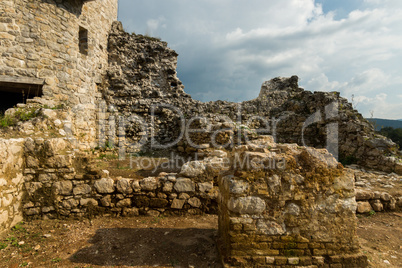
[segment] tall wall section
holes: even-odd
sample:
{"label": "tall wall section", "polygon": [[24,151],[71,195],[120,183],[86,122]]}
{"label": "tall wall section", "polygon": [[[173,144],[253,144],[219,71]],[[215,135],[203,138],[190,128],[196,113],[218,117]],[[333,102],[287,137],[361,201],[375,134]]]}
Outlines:
{"label": "tall wall section", "polygon": [[[253,133],[274,135],[277,142],[292,143],[320,148],[328,148],[331,144],[334,154],[339,154],[339,158],[343,163],[350,164],[355,163],[375,169],[402,174],[402,162],[395,143],[376,134],[371,124],[360,115],[346,99],[341,97],[339,92],[311,92],[298,87],[298,76],[286,78],[275,78],[262,84],[260,95],[255,99],[238,103],[219,101],[203,103],[193,99],[183,91],[184,87],[176,75],[177,53],[167,47],[166,43],[157,39],[125,33],[120,23],[116,22],[112,28],[109,45],[109,53],[108,85],[103,94],[110,112],[114,113],[112,126],[119,124],[118,116],[123,117],[126,140],[127,144],[137,144],[142,140],[147,146],[154,139],[156,145],[173,143],[175,148],[182,152],[195,152],[193,144],[215,146],[213,140],[221,138],[222,142],[218,143],[218,147],[232,148],[243,141],[244,131],[249,130]],[[202,129],[201,132],[181,136],[190,125],[192,129]],[[208,123],[193,120],[197,116],[203,117]],[[152,107],[161,104],[166,106],[153,109]],[[115,131],[114,138],[121,134]],[[220,133],[215,135],[220,128]]]}
{"label": "tall wall section", "polygon": [[96,134],[96,106],[100,96],[97,84],[101,83],[108,64],[108,54],[107,49],[108,35],[112,22],[117,19],[117,0],[98,0],[94,1],[72,0],[65,1],[55,0],[6,0],[0,2],[0,76],[39,78],[46,80],[43,87],[43,97],[39,102],[50,105],[55,105],[63,103],[71,107],[70,114],[72,125],[72,134],[86,142],[93,142]]}

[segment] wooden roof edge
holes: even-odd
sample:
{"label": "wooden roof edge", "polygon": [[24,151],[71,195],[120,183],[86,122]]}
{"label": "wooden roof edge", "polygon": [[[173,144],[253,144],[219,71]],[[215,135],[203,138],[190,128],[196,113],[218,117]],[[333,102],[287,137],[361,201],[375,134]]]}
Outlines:
{"label": "wooden roof edge", "polygon": [[4,75],[0,75],[0,83],[10,83],[23,84],[40,85],[44,85],[45,79],[41,78],[28,77],[10,76]]}

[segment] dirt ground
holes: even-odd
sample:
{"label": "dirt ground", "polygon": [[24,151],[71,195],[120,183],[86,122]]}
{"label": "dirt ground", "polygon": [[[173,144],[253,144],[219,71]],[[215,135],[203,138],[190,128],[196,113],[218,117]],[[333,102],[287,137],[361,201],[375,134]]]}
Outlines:
{"label": "dirt ground", "polygon": [[[221,267],[216,247],[217,231],[217,217],[212,215],[203,216],[177,217],[98,218],[93,220],[70,220],[36,221],[19,224],[11,230],[0,237],[0,267],[14,268],[19,267],[77,267],[81,268],[112,267]],[[402,213],[378,213],[373,216],[358,216],[358,233],[363,251],[367,254],[372,267],[402,267]]]}

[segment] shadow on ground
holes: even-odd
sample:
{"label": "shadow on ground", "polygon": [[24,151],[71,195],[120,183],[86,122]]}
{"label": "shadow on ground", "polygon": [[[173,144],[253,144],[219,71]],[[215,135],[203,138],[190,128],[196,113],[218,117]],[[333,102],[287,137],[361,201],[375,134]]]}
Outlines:
{"label": "shadow on ground", "polygon": [[90,241],[92,246],[82,249],[71,256],[70,260],[74,263],[82,263],[94,265],[111,266],[121,265],[132,266],[156,266],[185,267],[192,265],[195,267],[220,267],[218,252],[216,245],[217,229],[197,229],[193,228],[187,229],[157,228],[106,228],[104,229],[99,229]]}

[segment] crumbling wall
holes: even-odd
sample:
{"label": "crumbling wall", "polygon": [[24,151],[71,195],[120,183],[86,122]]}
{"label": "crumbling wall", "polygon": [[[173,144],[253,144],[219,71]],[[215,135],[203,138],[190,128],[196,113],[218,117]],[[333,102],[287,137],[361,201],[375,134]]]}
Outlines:
{"label": "crumbling wall", "polygon": [[23,219],[23,215],[21,206],[23,195],[23,185],[24,181],[23,177],[24,159],[23,155],[24,151],[24,139],[8,139],[10,140],[0,139],[0,233],[15,225]]}
{"label": "crumbling wall", "polygon": [[0,75],[40,78],[45,79],[45,83],[43,87],[43,98],[35,101],[51,106],[64,103],[70,107],[69,116],[72,123],[72,134],[85,143],[95,142],[96,134],[96,111],[97,103],[101,96],[96,85],[101,83],[108,64],[107,49],[108,35],[112,22],[117,19],[117,0],[87,1],[77,0],[65,1],[43,0],[13,0],[0,2],[1,17],[0,22]]}
{"label": "crumbling wall", "polygon": [[[375,169],[402,174],[402,161],[395,143],[374,133],[372,125],[360,115],[346,99],[341,97],[339,92],[314,92],[306,91],[298,86],[298,77],[277,78],[264,82],[259,95],[256,99],[239,103],[220,101],[204,103],[194,100],[183,91],[183,86],[176,75],[177,54],[167,47],[166,43],[152,38],[126,33],[117,21],[112,28],[109,41],[109,52],[108,87],[104,92],[106,120],[112,115],[114,124],[121,126],[107,131],[114,133],[111,140],[117,140],[118,135],[128,138],[127,146],[144,139],[148,146],[151,140],[155,139],[157,145],[173,143],[171,147],[187,153],[197,152],[193,144],[201,144],[209,146],[231,148],[244,142],[244,138],[235,138],[242,135],[251,138],[255,134],[273,135],[277,142],[290,143],[328,149],[345,164],[358,164]],[[220,143],[216,141],[215,133],[229,136]],[[201,132],[185,135],[189,128],[202,130]],[[237,129],[245,130],[249,133],[239,133]],[[201,116],[202,120],[192,120]],[[124,135],[120,132],[124,128]]]}
{"label": "crumbling wall", "polygon": [[367,267],[367,258],[360,254],[356,231],[354,176],[346,170],[325,150],[319,150],[293,145],[280,145],[266,140],[262,143],[237,147],[232,154],[234,158],[229,173],[220,179],[219,222],[219,232],[221,251],[224,263],[238,267],[272,267],[284,267],[317,265],[319,267]]}
{"label": "crumbling wall", "polygon": [[25,145],[26,167],[24,171],[25,179],[24,188],[26,192],[23,202],[23,211],[26,218],[92,217],[96,215],[112,215],[127,216],[148,215],[154,216],[163,215],[175,215],[213,213],[217,213],[217,201],[218,191],[216,175],[194,178],[198,174],[191,166],[185,165],[180,173],[161,173],[156,176],[139,179],[134,179],[110,176],[108,170],[102,170],[91,159],[88,155],[83,155],[74,151],[68,140],[62,138],[50,139],[32,139],[28,138]]}

